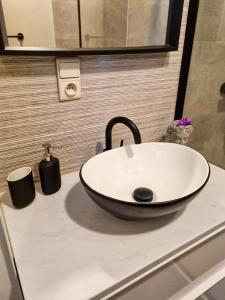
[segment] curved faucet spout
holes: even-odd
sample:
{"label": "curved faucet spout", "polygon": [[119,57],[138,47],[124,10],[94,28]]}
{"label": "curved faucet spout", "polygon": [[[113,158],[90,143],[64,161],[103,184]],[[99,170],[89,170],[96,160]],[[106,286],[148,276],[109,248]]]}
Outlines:
{"label": "curved faucet spout", "polygon": [[124,124],[125,125],[130,129],[133,134],[135,144],[141,144],[141,136],[139,130],[134,122],[129,119],[128,118],[119,116],[114,118],[109,121],[106,127],[105,137],[106,139],[106,147],[104,151],[111,150],[112,148],[112,130],[114,125],[120,123]]}

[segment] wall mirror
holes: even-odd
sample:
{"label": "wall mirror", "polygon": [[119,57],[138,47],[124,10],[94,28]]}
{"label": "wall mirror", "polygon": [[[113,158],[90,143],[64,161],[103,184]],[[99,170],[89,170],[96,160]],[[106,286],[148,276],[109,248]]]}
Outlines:
{"label": "wall mirror", "polygon": [[1,28],[1,53],[4,54],[65,55],[128,53],[170,51],[175,51],[178,47],[183,7],[183,0],[19,0],[1,0],[0,12]]}

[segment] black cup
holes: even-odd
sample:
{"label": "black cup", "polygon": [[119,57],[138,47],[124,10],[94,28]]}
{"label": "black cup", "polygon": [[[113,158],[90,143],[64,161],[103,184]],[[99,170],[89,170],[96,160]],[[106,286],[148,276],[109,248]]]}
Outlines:
{"label": "black cup", "polygon": [[13,205],[17,208],[23,208],[27,206],[34,200],[35,196],[35,188],[33,179],[32,170],[30,167],[24,167],[18,169],[14,171],[9,174],[7,180],[12,201]]}

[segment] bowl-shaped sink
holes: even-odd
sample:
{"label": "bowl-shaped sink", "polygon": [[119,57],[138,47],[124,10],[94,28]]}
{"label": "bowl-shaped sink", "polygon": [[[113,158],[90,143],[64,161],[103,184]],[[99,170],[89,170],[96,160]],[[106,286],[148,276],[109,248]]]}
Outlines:
{"label": "bowl-shaped sink", "polygon": [[88,160],[82,167],[80,171],[80,178],[83,185],[90,198],[106,211],[120,218],[137,220],[140,219],[147,219],[172,213],[180,209],[193,199],[196,194],[204,187],[208,180],[210,175],[210,168],[206,159],[198,152],[188,147],[171,143],[145,143],[147,144],[130,145],[114,149],[97,155]]}

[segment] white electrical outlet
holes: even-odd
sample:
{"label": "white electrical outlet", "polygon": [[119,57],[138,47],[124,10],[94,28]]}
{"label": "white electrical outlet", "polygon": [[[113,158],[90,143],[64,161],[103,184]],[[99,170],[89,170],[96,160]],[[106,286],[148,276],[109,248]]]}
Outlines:
{"label": "white electrical outlet", "polygon": [[78,59],[71,58],[67,58],[65,59],[56,59],[57,73],[59,91],[60,101],[67,101],[76,100],[81,98],[81,92],[80,71],[80,63]]}

